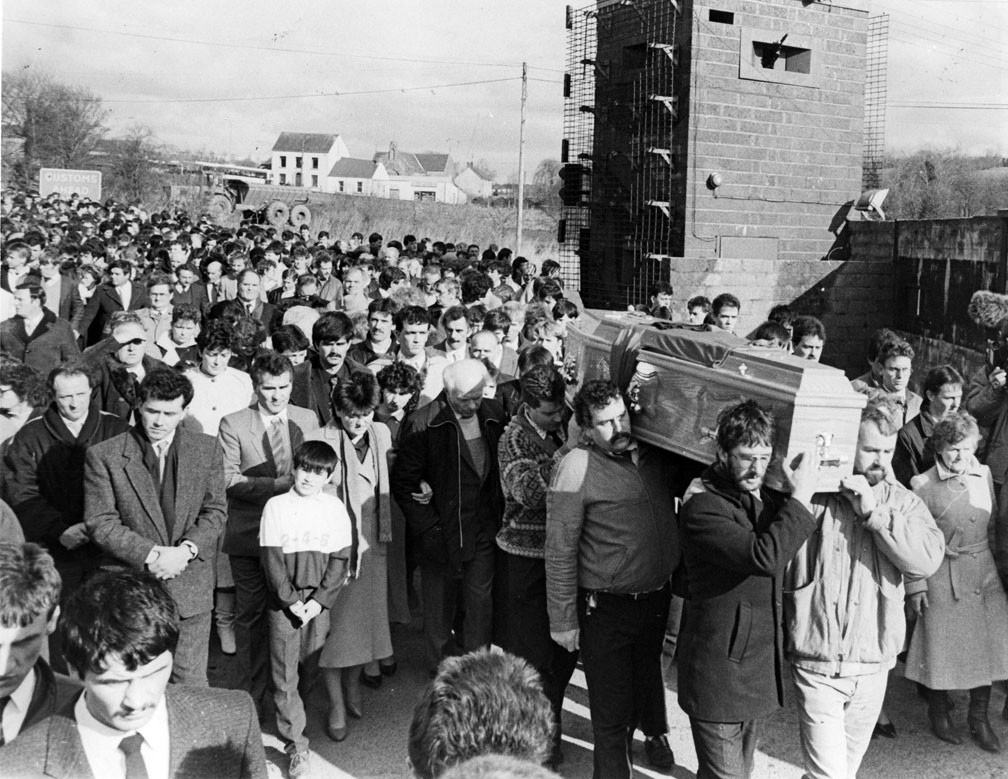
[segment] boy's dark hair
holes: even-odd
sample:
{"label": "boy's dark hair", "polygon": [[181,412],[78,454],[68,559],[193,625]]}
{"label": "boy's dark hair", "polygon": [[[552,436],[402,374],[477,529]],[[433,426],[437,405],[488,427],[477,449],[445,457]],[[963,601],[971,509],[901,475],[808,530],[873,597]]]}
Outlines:
{"label": "boy's dark hair", "polygon": [[523,374],[520,379],[521,398],[523,402],[534,409],[544,403],[557,403],[563,401],[565,390],[565,381],[553,365],[546,366],[535,366]]}
{"label": "boy's dark hair", "polygon": [[674,290],[672,284],[667,281],[658,281],[649,286],[648,294],[650,299],[656,297],[660,294],[674,295]]}
{"label": "boy's dark hair", "polygon": [[282,354],[271,350],[254,359],[249,370],[250,377],[254,386],[258,386],[266,375],[277,377],[287,373],[293,383],[293,366],[289,358]]}
{"label": "boy's dark hair", "polygon": [[754,400],[749,400],[722,410],[717,419],[717,445],[723,452],[729,453],[738,446],[774,446],[775,419]]}
{"label": "boy's dark hair", "polygon": [[757,327],[752,336],[753,341],[776,341],[783,345],[787,343],[792,339],[783,325],[777,322],[767,321]]}
{"label": "boy's dark hair", "polygon": [[487,274],[479,272],[471,272],[464,275],[461,280],[461,299],[464,304],[474,303],[483,299],[488,292],[492,289],[493,283]]}
{"label": "boy's dark hair", "polygon": [[272,347],[276,352],[281,353],[288,351],[304,351],[310,346],[309,341],[300,328],[295,325],[284,325],[273,332],[271,339]]}
{"label": "boy's dark hair", "polygon": [[878,354],[877,361],[880,365],[885,363],[888,360],[895,357],[904,357],[912,360],[915,355],[913,348],[906,340],[898,339],[886,341],[880,346]]}
{"label": "boy's dark hair", "polygon": [[40,545],[33,543],[16,544],[2,543],[0,547],[0,628],[24,628],[43,614],[49,619],[60,602],[61,578],[49,553]]}
{"label": "boy's dark hair", "polygon": [[232,326],[220,319],[215,319],[207,322],[206,326],[201,330],[196,339],[197,345],[201,353],[227,350],[234,351],[234,342],[235,338]]}
{"label": "boy's dark hair", "polygon": [[421,325],[430,326],[430,315],[427,309],[417,306],[405,306],[396,313],[394,319],[396,333],[400,332],[408,325]]}
{"label": "boy's dark hair", "polygon": [[687,311],[689,311],[696,307],[702,307],[706,313],[710,313],[712,309],[711,301],[705,296],[699,295],[700,296],[695,296],[689,299],[687,303]]}
{"label": "boy's dark hair", "polygon": [[518,364],[519,376],[536,366],[552,366],[554,363],[554,357],[550,351],[541,345],[535,345],[524,348],[518,355]]}
{"label": "boy's dark hair", "polygon": [[178,614],[175,602],[162,583],[149,572],[126,568],[116,568],[99,572],[70,594],[61,618],[60,627],[63,639],[63,654],[67,663],[83,678],[87,672],[99,674],[105,671],[107,659],[113,657],[131,671],[150,662],[166,651],[175,653],[179,637]]}
{"label": "boy's dark hair", "polygon": [[202,316],[198,307],[191,304],[181,304],[173,308],[172,317],[172,326],[180,321],[189,321],[195,323],[198,327],[202,321]]}
{"label": "boy's dark hair", "polygon": [[395,300],[391,298],[378,298],[369,303],[367,311],[369,317],[375,313],[379,313],[387,315],[394,318],[397,312],[399,307]]}
{"label": "boy's dark hair", "polygon": [[338,455],[331,445],[323,441],[304,441],[294,452],[292,461],[294,469],[300,469],[315,473],[324,473],[328,476],[332,474],[339,462]]}
{"label": "boy's dark hair", "polygon": [[510,316],[501,308],[489,310],[483,320],[482,329],[494,332],[500,331],[506,334],[510,328],[512,321]]}
{"label": "boy's dark hair", "polygon": [[927,373],[921,387],[921,394],[924,398],[926,402],[929,402],[928,393],[938,393],[942,387],[948,384],[957,384],[961,386],[964,384],[963,376],[953,367],[949,365],[942,365],[931,368]]}
{"label": "boy's dark hair", "polygon": [[337,382],[333,392],[333,407],[339,413],[351,415],[362,415],[373,412],[380,403],[381,397],[377,381],[374,375],[369,371],[353,371],[348,379]]}
{"label": "boy's dark hair", "polygon": [[741,311],[741,305],[739,299],[731,293],[722,293],[715,298],[712,303],[712,312],[716,315],[720,312],[722,308],[729,307],[733,307]]}
{"label": "boy's dark hair", "polygon": [[354,325],[350,318],[343,312],[324,312],[314,324],[312,330],[312,341],[316,346],[326,343],[335,343],[341,340],[352,341],[354,334]]}
{"label": "boy's dark hair", "polygon": [[573,403],[577,424],[584,429],[591,427],[592,411],[603,409],[614,400],[621,399],[622,395],[618,387],[606,380],[595,380],[584,383],[575,396]]}
{"label": "boy's dark hair", "polygon": [[[772,307],[767,317],[768,321],[776,322],[786,327],[793,324],[797,318],[797,314],[786,304],[779,304]],[[795,341],[799,340],[796,336]]]}
{"label": "boy's dark hair", "polygon": [[181,397],[183,401],[183,409],[191,403],[194,393],[193,385],[188,378],[178,371],[171,369],[161,368],[148,373],[140,384],[138,391],[139,403],[143,404],[149,400],[162,401],[171,401]]}
{"label": "boy's dark hair", "polygon": [[824,325],[818,318],[811,316],[798,316],[792,320],[792,332],[791,339],[794,344],[799,344],[805,335],[821,338],[824,342],[826,338],[826,331]]}
{"label": "boy's dark hair", "polygon": [[420,391],[423,386],[423,380],[419,372],[412,366],[403,362],[394,362],[380,369],[377,375],[377,379],[380,389],[387,390],[400,394],[408,392],[414,394]]}

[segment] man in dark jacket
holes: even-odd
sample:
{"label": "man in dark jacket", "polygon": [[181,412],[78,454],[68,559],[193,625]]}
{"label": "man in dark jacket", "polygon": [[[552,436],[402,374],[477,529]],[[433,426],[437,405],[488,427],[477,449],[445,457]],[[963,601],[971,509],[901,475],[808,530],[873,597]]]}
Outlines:
{"label": "man in dark jacket", "polygon": [[6,702],[0,710],[0,746],[13,741],[17,735],[47,717],[73,697],[81,685],[62,674],[55,674],[41,654],[46,637],[55,632],[60,612],[60,578],[51,558],[41,547],[33,543],[21,544],[0,543],[0,603],[5,604],[0,619],[0,701]]}
{"label": "man in dark jacket", "polygon": [[[81,584],[87,574],[97,566],[100,553],[88,538],[84,524],[84,494],[83,481],[84,459],[88,447],[118,435],[127,429],[126,423],[114,415],[103,412],[91,400],[91,374],[85,366],[73,364],[59,367],[49,378],[49,386],[54,399],[43,415],[27,422],[11,441],[5,459],[8,499],[22,526],[26,540],[43,545],[52,556],[63,583],[63,591],[67,596]],[[66,670],[58,644],[57,633],[50,638],[50,655],[60,670]]]}
{"label": "man in dark jacket", "polygon": [[791,490],[790,496],[769,490],[763,483],[773,452],[773,418],[752,400],[723,411],[718,421],[716,462],[687,489],[680,517],[680,531],[688,583],[685,617],[679,636],[678,704],[689,717],[699,763],[698,779],[751,776],[759,718],[783,705],[782,577],[786,565],[817,526],[810,508],[819,464],[805,454],[793,472],[785,467]]}
{"label": "man in dark jacket", "polygon": [[157,369],[166,367],[164,363],[146,353],[147,337],[138,315],[131,312],[118,312],[113,316],[112,333],[110,337],[86,350],[83,355],[84,361],[95,369],[95,377],[92,387],[92,397],[102,410],[115,415],[132,426],[136,422],[135,413],[139,405],[138,390],[140,383],[147,374]]}
{"label": "man in dark jacket", "polygon": [[85,306],[78,329],[81,334],[86,336],[86,345],[96,344],[110,333],[112,316],[115,312],[139,310],[147,306],[148,302],[145,286],[141,282],[131,281],[132,267],[127,260],[116,260],[109,264],[110,283],[100,285]]}
{"label": "man in dark jacket", "polygon": [[[462,647],[466,652],[489,645],[491,638],[495,537],[500,527],[503,503],[498,463],[498,442],[503,429],[503,411],[499,404],[482,396],[489,376],[484,364],[475,360],[462,360],[444,368],[444,392],[407,418],[391,482],[392,493],[405,514],[408,530],[414,536],[421,567],[421,586],[428,667],[431,673],[449,648],[460,587],[464,609]],[[426,481],[433,491],[429,501],[424,504],[420,481]]]}
{"label": "man in dark jacket", "polygon": [[315,412],[320,428],[328,423],[332,416],[332,388],[337,381],[348,378],[354,370],[366,370],[363,366],[347,357],[354,331],[353,324],[349,317],[341,312],[326,312],[313,324],[312,339],[316,354],[296,367],[293,377],[293,385],[290,400],[291,404]]}
{"label": "man in dark jacket", "polygon": [[70,324],[45,307],[47,292],[33,279],[19,285],[14,293],[14,316],[0,323],[0,348],[33,368],[44,376],[63,361],[76,357],[79,353],[76,337]]}
{"label": "man in dark jacket", "polygon": [[670,459],[664,452],[633,440],[629,414],[619,389],[606,381],[586,381],[574,399],[576,421],[583,431],[582,441],[557,463],[547,496],[545,555],[546,591],[550,638],[569,652],[580,648],[589,697],[594,744],[593,779],[631,779],[632,735],[638,725],[644,734],[646,754],[651,765],[667,770],[675,763],[666,735],[668,729],[661,665],[662,646],[670,605],[670,579],[681,557],[675,524]]}

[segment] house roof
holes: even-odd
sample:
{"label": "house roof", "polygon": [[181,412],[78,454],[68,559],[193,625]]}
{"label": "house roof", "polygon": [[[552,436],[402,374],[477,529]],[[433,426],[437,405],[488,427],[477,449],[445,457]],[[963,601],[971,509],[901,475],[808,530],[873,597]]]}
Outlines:
{"label": "house roof", "polygon": [[371,160],[343,157],[336,162],[329,173],[329,177],[337,177],[371,179],[377,167],[377,163]]}
{"label": "house roof", "polygon": [[444,172],[447,166],[449,157],[449,154],[426,152],[428,153],[419,153],[414,155],[424,170],[429,173],[436,172]]}
{"label": "house roof", "polygon": [[331,134],[288,132],[282,132],[273,146],[272,151],[316,153],[326,153],[330,151],[338,136]]}
{"label": "house roof", "polygon": [[409,152],[405,152],[400,150],[396,150],[394,159],[390,158],[390,152],[376,152],[373,159],[377,163],[379,162],[383,164],[390,175],[401,176],[419,175],[426,172],[415,155]]}

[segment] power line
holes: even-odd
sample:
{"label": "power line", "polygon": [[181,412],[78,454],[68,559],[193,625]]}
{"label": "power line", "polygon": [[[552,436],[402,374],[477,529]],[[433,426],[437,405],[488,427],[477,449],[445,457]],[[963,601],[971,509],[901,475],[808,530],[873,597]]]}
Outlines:
{"label": "power line", "polygon": [[909,108],[945,109],[964,110],[1003,110],[1008,109],[1008,103],[950,103],[928,102],[892,101],[887,103],[887,107]]}
{"label": "power line", "polygon": [[264,96],[233,97],[191,98],[123,99],[99,99],[105,103],[128,103],[133,104],[156,103],[194,103],[217,102],[238,102],[284,100],[324,97],[340,97],[429,90],[520,81],[521,76],[498,79],[473,81],[410,87],[401,87],[371,90],[332,92],[319,92],[307,94]]}
{"label": "power line", "polygon": [[[343,50],[329,51],[280,47],[258,44],[248,44],[214,40],[205,40],[139,33],[13,18],[5,18],[4,22],[85,32],[90,32],[159,41],[210,46],[217,48],[251,49],[261,53],[289,53],[336,57],[349,57],[415,64],[462,65],[481,67],[520,68],[522,63],[498,63],[470,61],[391,57]],[[562,70],[533,66],[529,66],[536,69],[562,73]]]}

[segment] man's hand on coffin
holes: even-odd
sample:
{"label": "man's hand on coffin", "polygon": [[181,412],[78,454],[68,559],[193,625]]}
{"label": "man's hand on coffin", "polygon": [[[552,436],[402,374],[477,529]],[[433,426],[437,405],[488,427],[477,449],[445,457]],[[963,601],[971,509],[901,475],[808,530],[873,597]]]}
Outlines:
{"label": "man's hand on coffin", "polygon": [[998,366],[989,376],[989,382],[992,388],[996,390],[1004,389],[1008,380],[1008,375],[1004,369]]}
{"label": "man's hand on coffin", "polygon": [[808,452],[801,452],[789,463],[783,463],[783,468],[790,488],[791,496],[809,507],[816,489],[818,478],[819,463],[818,459]]}
{"label": "man's hand on coffin", "polygon": [[873,489],[865,477],[860,473],[842,478],[840,486],[842,495],[847,498],[859,518],[866,518],[876,509],[876,499]]}
{"label": "man's hand on coffin", "polygon": [[579,650],[579,629],[574,629],[570,630],[557,632],[551,631],[550,635],[553,641],[561,646],[569,652],[573,652]]}

